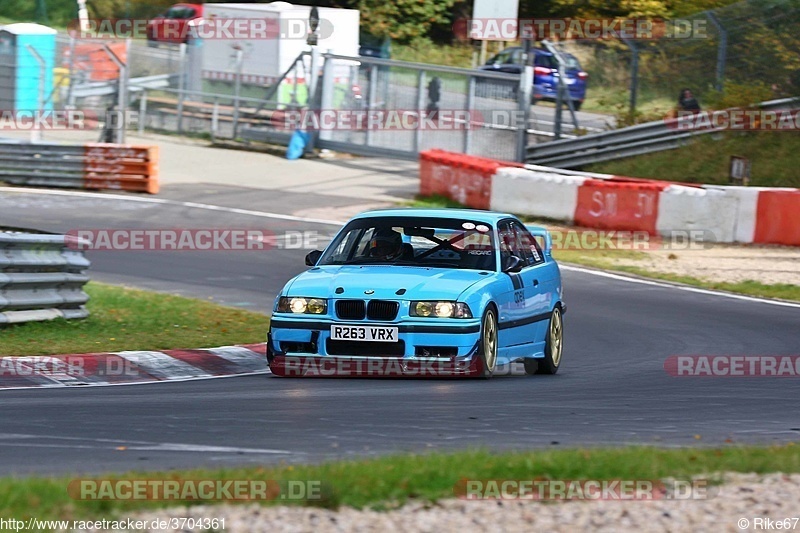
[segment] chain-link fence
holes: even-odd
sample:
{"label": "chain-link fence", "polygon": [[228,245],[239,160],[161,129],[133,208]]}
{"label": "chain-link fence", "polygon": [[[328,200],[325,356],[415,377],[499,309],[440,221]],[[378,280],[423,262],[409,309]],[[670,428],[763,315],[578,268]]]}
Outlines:
{"label": "chain-link fence", "polygon": [[658,39],[604,40],[584,40],[564,41],[558,46],[579,58],[589,74],[588,108],[618,114],[618,126],[661,118],[674,112],[679,106],[679,98],[685,89],[689,89],[703,108],[720,108],[743,105],[800,94],[800,35],[796,32],[800,24],[800,6],[797,2],[745,1],[714,10],[701,13],[682,21],[693,26],[693,30],[683,35],[669,35]]}

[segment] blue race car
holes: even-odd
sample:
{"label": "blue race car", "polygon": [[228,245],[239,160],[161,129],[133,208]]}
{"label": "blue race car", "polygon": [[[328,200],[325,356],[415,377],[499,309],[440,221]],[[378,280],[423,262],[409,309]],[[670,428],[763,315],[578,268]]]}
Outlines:
{"label": "blue race car", "polygon": [[556,374],[562,360],[564,305],[560,269],[551,255],[551,237],[545,228],[527,227],[512,215],[465,209],[391,209],[366,212],[353,218],[338,233],[324,251],[313,250],[305,258],[310,269],[289,280],[276,299],[268,336],[267,357],[272,373],[281,376],[472,376],[490,378],[499,366],[522,360],[528,374]]}

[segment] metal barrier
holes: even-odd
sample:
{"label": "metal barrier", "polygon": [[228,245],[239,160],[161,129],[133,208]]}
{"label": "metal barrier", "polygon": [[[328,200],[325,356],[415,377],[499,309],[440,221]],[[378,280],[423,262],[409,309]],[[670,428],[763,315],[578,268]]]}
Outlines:
{"label": "metal barrier", "polygon": [[[671,149],[681,146],[695,136],[718,132],[718,128],[706,128],[695,130],[680,129],[675,127],[676,119],[656,121],[602,133],[572,139],[549,142],[533,146],[528,149],[526,162],[563,168],[574,168],[589,164]],[[761,110],[777,110],[794,108],[800,103],[800,99],[794,98],[767,101],[758,105]]]}
{"label": "metal barrier", "polygon": [[69,247],[68,237],[64,235],[20,233],[0,231],[0,324],[40,321],[61,317],[68,319],[84,318],[90,315],[85,305],[89,298],[82,288],[90,279],[84,272],[91,264],[80,251]]}
{"label": "metal barrier", "polygon": [[158,147],[92,143],[77,145],[1,141],[0,146],[0,180],[16,185],[119,190],[156,194],[159,190],[158,175]]}

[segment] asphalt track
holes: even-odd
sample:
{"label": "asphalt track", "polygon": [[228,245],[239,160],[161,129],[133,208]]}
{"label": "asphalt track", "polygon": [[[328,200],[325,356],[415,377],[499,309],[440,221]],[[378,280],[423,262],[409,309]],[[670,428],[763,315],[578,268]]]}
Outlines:
{"label": "asphalt track", "polygon": [[[798,355],[800,308],[690,291],[564,269],[567,302],[565,362],[558,376],[504,376],[489,381],[340,379],[308,380],[259,376],[134,386],[14,391],[0,393],[0,474],[94,472],[284,462],[308,462],[404,451],[448,450],[480,446],[495,449],[549,448],[607,444],[698,445],[787,442],[800,438],[800,422],[796,413],[799,380],[790,378],[675,378],[664,372],[664,359],[674,354]],[[285,219],[286,206],[331,205],[331,198],[205,186],[189,188],[169,187],[157,198],[168,203],[134,202],[87,194],[24,194],[0,189],[0,225],[27,226],[56,231],[85,228],[259,228],[278,233],[289,230],[329,232],[336,227],[311,221]],[[304,250],[277,249],[265,252],[91,252],[93,278],[206,298],[265,311],[285,280],[303,268]],[[234,210],[181,205],[186,199]]]}

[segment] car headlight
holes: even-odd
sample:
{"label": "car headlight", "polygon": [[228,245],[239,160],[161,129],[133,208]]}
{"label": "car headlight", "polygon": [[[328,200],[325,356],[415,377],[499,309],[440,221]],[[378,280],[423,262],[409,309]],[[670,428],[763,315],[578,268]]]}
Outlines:
{"label": "car headlight", "polygon": [[324,314],[327,309],[327,300],[316,298],[294,297],[280,297],[278,303],[277,312],[299,314]]}
{"label": "car headlight", "polygon": [[472,314],[470,309],[467,304],[462,302],[442,301],[412,301],[410,307],[410,315],[420,317],[451,318],[472,318]]}

